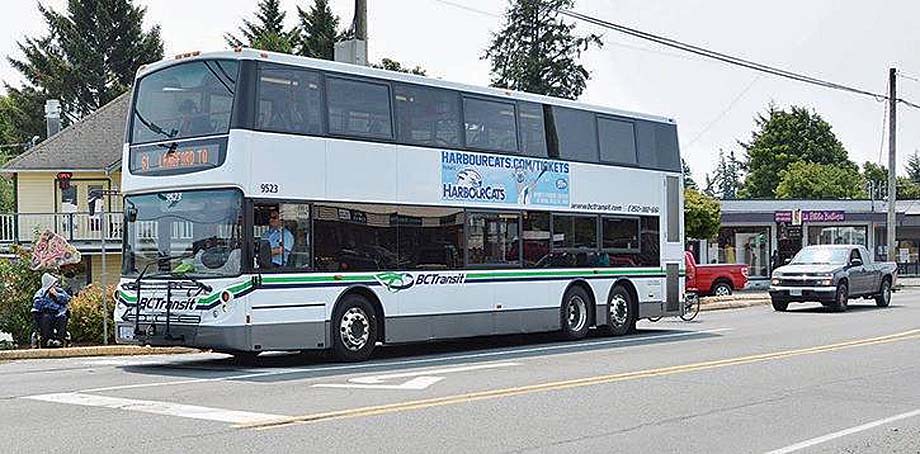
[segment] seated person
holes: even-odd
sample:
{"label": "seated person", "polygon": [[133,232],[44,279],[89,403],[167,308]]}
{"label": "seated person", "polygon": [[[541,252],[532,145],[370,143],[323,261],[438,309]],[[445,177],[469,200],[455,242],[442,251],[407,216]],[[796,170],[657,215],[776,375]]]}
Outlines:
{"label": "seated person", "polygon": [[279,212],[276,208],[272,208],[269,215],[269,229],[262,235],[261,239],[268,241],[271,249],[271,261],[273,267],[282,267],[287,266],[289,256],[294,246],[294,236],[288,229],[282,226]]}
{"label": "seated person", "polygon": [[48,273],[42,275],[42,287],[34,294],[32,312],[40,332],[42,347],[63,347],[66,336],[66,331],[68,312],[68,304],[71,298],[60,286],[59,279]]}

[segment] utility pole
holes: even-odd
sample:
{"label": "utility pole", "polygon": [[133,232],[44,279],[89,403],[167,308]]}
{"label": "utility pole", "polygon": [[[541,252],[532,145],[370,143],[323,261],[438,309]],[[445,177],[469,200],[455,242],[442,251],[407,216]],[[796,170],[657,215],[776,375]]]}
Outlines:
{"label": "utility pole", "polygon": [[887,223],[887,260],[892,262],[896,261],[896,209],[897,190],[896,185],[896,117],[897,99],[896,80],[897,72],[896,68],[889,68],[889,110],[890,114],[889,127],[888,200]]}
{"label": "utility pole", "polygon": [[355,0],[355,15],[352,24],[355,38],[335,43],[334,50],[334,60],[352,64],[368,66],[367,51],[367,0]]}

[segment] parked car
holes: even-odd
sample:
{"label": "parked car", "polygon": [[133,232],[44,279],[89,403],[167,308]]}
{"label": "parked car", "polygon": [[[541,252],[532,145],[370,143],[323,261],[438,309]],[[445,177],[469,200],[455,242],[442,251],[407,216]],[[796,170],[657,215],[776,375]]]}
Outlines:
{"label": "parked car", "polygon": [[687,271],[686,283],[685,287],[689,289],[696,289],[699,295],[727,296],[732,294],[735,290],[743,289],[748,283],[748,266],[744,264],[697,264],[693,255],[689,252],[685,252],[685,259]]}
{"label": "parked car", "polygon": [[787,264],[776,269],[772,274],[770,292],[773,307],[777,311],[785,311],[789,303],[815,301],[839,311],[846,311],[849,300],[857,297],[874,298],[878,307],[887,307],[890,302],[892,289],[896,279],[897,265],[892,262],[874,262],[873,257],[865,247],[857,245],[824,245],[805,247]]}

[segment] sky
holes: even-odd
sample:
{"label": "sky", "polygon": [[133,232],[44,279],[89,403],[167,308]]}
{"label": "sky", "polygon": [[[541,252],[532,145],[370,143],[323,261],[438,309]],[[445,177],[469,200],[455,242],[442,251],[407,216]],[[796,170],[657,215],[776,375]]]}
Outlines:
{"label": "sky", "polygon": [[[887,92],[888,67],[896,67],[904,75],[898,79],[899,96],[920,104],[920,32],[915,19],[920,16],[920,2],[913,0],[870,2],[859,0],[774,0],[767,2],[724,0],[577,0],[575,10],[595,17],[763,63],[879,93]],[[772,103],[781,108],[796,105],[812,108],[829,122],[855,162],[887,162],[887,127],[882,128],[887,105],[872,98],[806,85],[709,60],[579,22],[577,31],[603,34],[604,47],[586,52],[581,59],[592,75],[580,101],[676,119],[682,151],[699,183],[715,166],[720,149],[743,157],[738,141],[749,141],[756,117]],[[368,0],[369,59],[393,58],[411,66],[422,65],[432,77],[479,85],[489,84],[489,64],[480,58],[493,33],[501,28],[505,0]],[[224,50],[223,33],[234,30],[255,12],[255,0],[134,0],[147,8],[146,24],[160,24],[167,56],[190,51]],[[33,0],[3,0],[4,14],[0,16],[0,54],[20,56],[16,42],[46,30]],[[898,109],[898,165],[900,174],[909,154],[920,148],[920,111],[902,106]],[[297,6],[307,9],[313,0],[282,0],[290,26],[295,24]],[[331,0],[333,9],[348,24],[353,16],[353,0]],[[0,64],[0,79],[15,84],[21,80],[5,59]],[[54,9],[62,10],[66,0],[39,0]]]}

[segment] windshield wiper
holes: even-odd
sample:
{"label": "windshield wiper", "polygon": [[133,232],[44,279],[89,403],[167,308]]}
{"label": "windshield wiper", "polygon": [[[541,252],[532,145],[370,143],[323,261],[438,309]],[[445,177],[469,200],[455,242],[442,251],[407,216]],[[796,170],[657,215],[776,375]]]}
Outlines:
{"label": "windshield wiper", "polygon": [[164,136],[171,139],[175,137],[178,133],[178,131],[174,129],[170,132],[166,132],[163,128],[152,122],[145,119],[140,113],[137,108],[134,108],[134,114],[146,128],[153,132]]}

